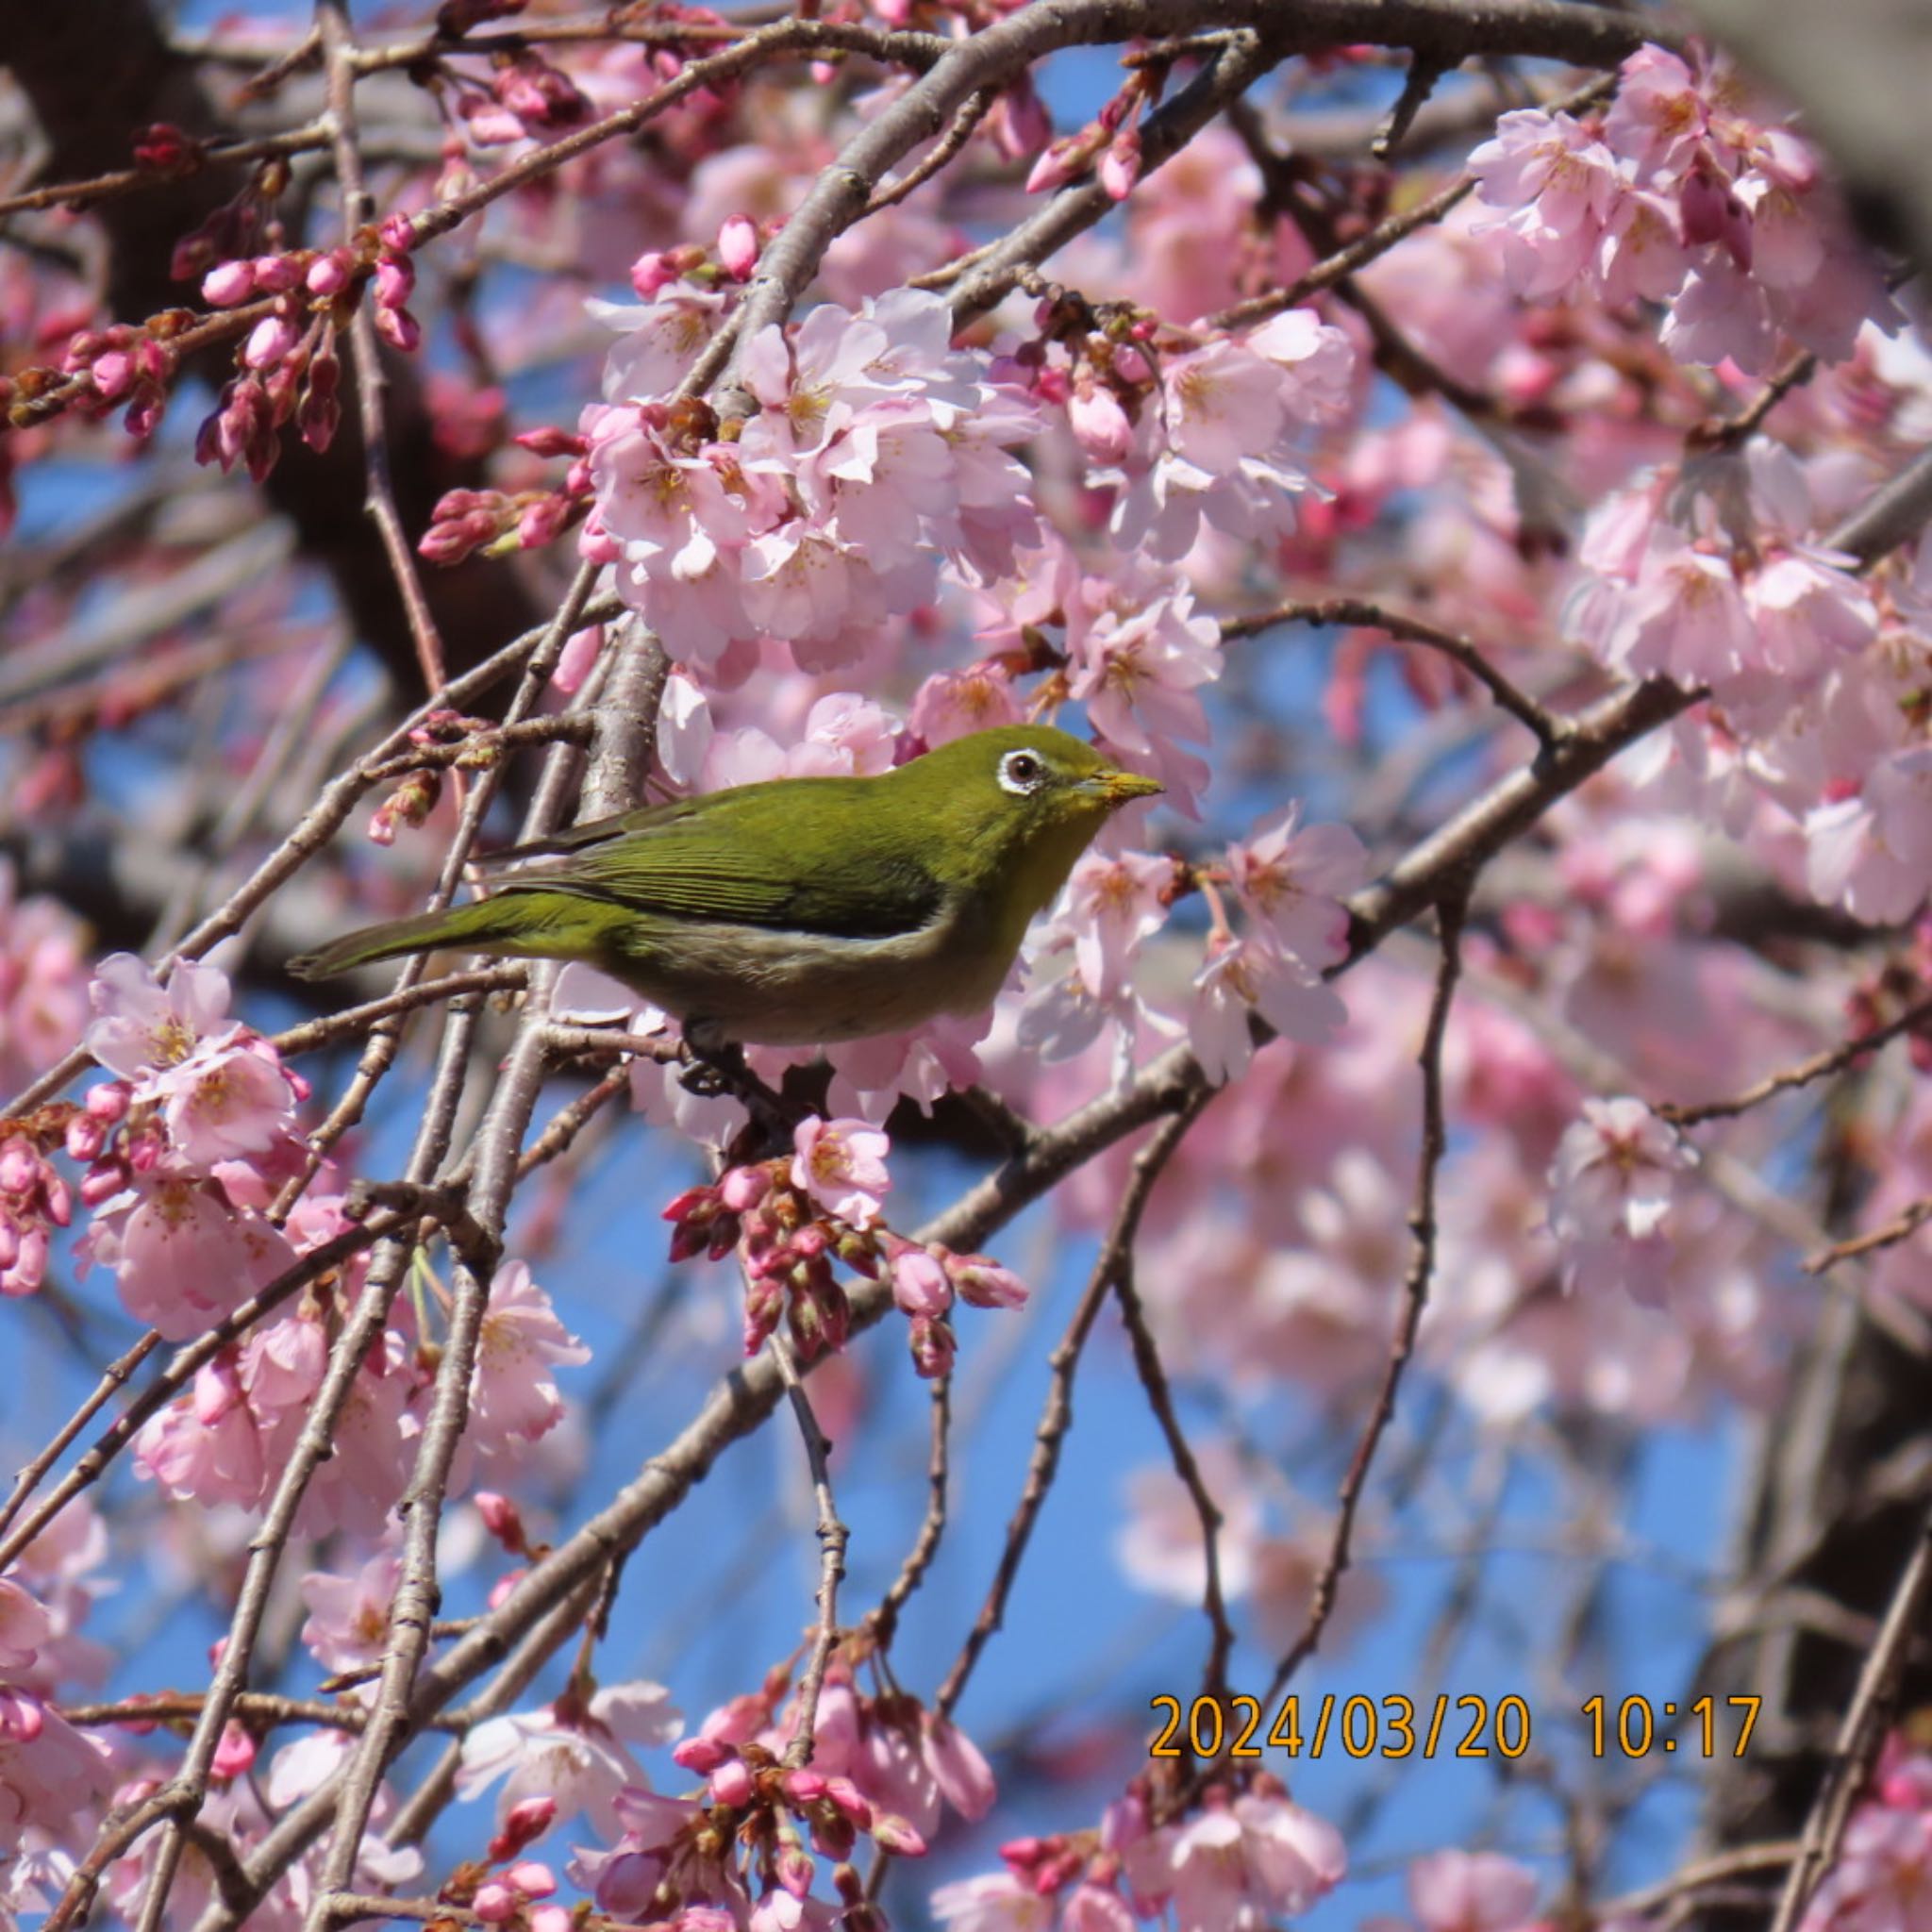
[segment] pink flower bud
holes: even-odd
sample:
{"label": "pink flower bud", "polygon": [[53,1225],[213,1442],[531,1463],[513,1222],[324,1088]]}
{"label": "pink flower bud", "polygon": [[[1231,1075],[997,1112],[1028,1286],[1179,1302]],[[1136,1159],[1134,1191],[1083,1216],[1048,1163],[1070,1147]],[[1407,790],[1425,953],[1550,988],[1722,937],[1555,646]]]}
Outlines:
{"label": "pink flower bud", "polygon": [[713,1798],[717,1803],[735,1808],[746,1807],[755,1792],[751,1771],[742,1758],[734,1757],[720,1764],[709,1775],[709,1788]]}
{"label": "pink flower bud", "polygon": [[1113,358],[1113,372],[1120,379],[1137,387],[1148,385],[1154,381],[1154,370],[1143,351],[1130,343],[1116,348]]}
{"label": "pink flower bud", "polygon": [[1122,129],[1113,139],[1102,158],[1099,170],[1099,179],[1109,197],[1116,201],[1124,199],[1139,178],[1142,162],[1141,141],[1137,125]]}
{"label": "pink flower bud", "polygon": [[717,246],[718,258],[727,273],[737,281],[748,280],[755,268],[759,255],[759,241],[757,226],[748,215],[737,214],[727,219],[721,227]]}
{"label": "pink flower bud", "polygon": [[107,401],[116,400],[127,391],[133,381],[133,358],[126,353],[110,351],[97,358],[92,366],[91,375],[95,389]]}
{"label": "pink flower bud", "polygon": [[927,1849],[925,1840],[908,1822],[893,1814],[881,1812],[874,1816],[871,1834],[882,1849],[903,1856],[923,1857]]}
{"label": "pink flower bud", "polygon": [[557,1890],[557,1880],[550,1867],[541,1861],[523,1860],[511,1866],[504,1874],[506,1880],[526,1898],[540,1899],[549,1896]]}
{"label": "pink flower bud", "polygon": [[[69,1121],[64,1137],[64,1146],[69,1158],[78,1162],[91,1162],[98,1157],[106,1141],[108,1129],[106,1124],[83,1112],[75,1115]],[[0,1257],[0,1266],[11,1257]]]}
{"label": "pink flower bud", "polygon": [[[519,1800],[508,1812],[496,1836],[489,1842],[488,1857],[494,1861],[509,1859],[546,1832],[555,1821],[558,1807],[556,1798],[548,1793]],[[477,1498],[480,1507],[483,1499],[480,1494]]]}
{"label": "pink flower bud", "polygon": [[1056,142],[1040,154],[1029,174],[1024,188],[1025,193],[1032,194],[1049,192],[1066,184],[1083,166],[1086,158],[1077,137]]}
{"label": "pink flower bud", "polygon": [[243,349],[242,361],[249,368],[259,371],[268,369],[282,361],[299,340],[299,332],[291,320],[277,314],[267,316],[254,327]]}
{"label": "pink flower bud", "polygon": [[567,520],[571,507],[568,499],[557,494],[547,494],[524,507],[518,517],[517,531],[520,547],[533,549],[546,546],[559,535]]}
{"label": "pink flower bud", "polygon": [[400,308],[407,303],[415,287],[416,274],[412,260],[405,256],[388,255],[378,260],[373,280],[375,299],[383,308]]}
{"label": "pink flower bud", "polygon": [[682,1768],[699,1775],[708,1775],[731,1755],[724,1746],[700,1735],[681,1740],[672,1752],[673,1760]]}
{"label": "pink flower bud", "polygon": [[583,437],[558,427],[546,426],[519,434],[511,440],[518,445],[541,458],[552,458],[568,455],[576,456],[584,454],[587,446]]}
{"label": "pink flower bud", "polygon": [[125,1117],[131,1103],[131,1091],[125,1083],[118,1080],[99,1082],[87,1092],[83,1105],[88,1115],[106,1124],[115,1124]]}
{"label": "pink flower bud", "polygon": [[324,298],[333,297],[347,287],[351,278],[351,259],[345,250],[336,249],[320,256],[310,263],[305,278],[305,286],[311,294]]}
{"label": "pink flower bud", "polygon": [[923,1378],[933,1379],[951,1371],[956,1354],[957,1341],[951,1327],[942,1320],[921,1315],[914,1317],[908,1338],[910,1351],[916,1371]]}
{"label": "pink flower bud", "polygon": [[998,150],[1009,160],[1042,152],[1052,140],[1052,119],[1027,75],[1003,92],[987,125]]}
{"label": "pink flower bud", "polygon": [[393,308],[378,306],[374,312],[375,326],[379,337],[400,352],[412,353],[420,346],[422,339],[421,325],[407,308]]}
{"label": "pink flower bud", "polygon": [[378,230],[383,248],[398,254],[408,254],[413,248],[417,240],[410,217],[398,213],[385,218]]}
{"label": "pink flower bud", "polygon": [[1113,391],[1094,383],[1076,387],[1068,401],[1069,424],[1082,450],[1095,462],[1109,464],[1121,461],[1132,445],[1133,426]]}
{"label": "pink flower bud", "polygon": [[574,1932],[575,1922],[571,1911],[562,1906],[546,1904],[535,1907],[529,1913],[527,1922],[531,1932]]}
{"label": "pink flower bud", "polygon": [[301,267],[295,259],[286,255],[268,255],[256,258],[252,265],[257,287],[265,293],[277,294],[291,291],[302,283],[303,277]]}
{"label": "pink flower bud", "polygon": [[975,1255],[958,1257],[948,1255],[945,1261],[955,1290],[961,1298],[974,1307],[1013,1308],[1024,1306],[1030,1292],[1016,1275],[988,1257]]}
{"label": "pink flower bud", "polygon": [[480,1919],[491,1924],[500,1924],[514,1917],[522,1903],[511,1887],[500,1881],[490,1881],[478,1888],[472,1901],[472,1908]]}
{"label": "pink flower bud", "polygon": [[0,1150],[0,1191],[9,1194],[24,1196],[37,1191],[41,1171],[40,1160],[25,1141],[16,1139],[8,1141]]}
{"label": "pink flower bud", "polygon": [[873,1808],[870,1802],[847,1776],[834,1775],[826,1778],[824,1791],[825,1798],[854,1824],[861,1828],[869,1828],[873,1822]]}
{"label": "pink flower bud", "polygon": [[212,1774],[218,1779],[230,1779],[247,1771],[254,1762],[257,1755],[257,1741],[234,1721],[230,1721],[225,1728],[219,1740],[211,1763]]}
{"label": "pink flower bud", "polygon": [[78,1192],[83,1205],[93,1208],[122,1191],[126,1184],[126,1173],[116,1163],[92,1169],[82,1179]]}
{"label": "pink flower bud", "polygon": [[786,1772],[781,1778],[781,1789],[790,1800],[800,1806],[815,1803],[824,1795],[826,1781],[824,1774],[808,1769]]}
{"label": "pink flower bud", "polygon": [[649,251],[636,258],[630,269],[631,285],[640,297],[647,301],[654,300],[662,288],[677,278],[679,270],[674,265],[668,251]]}
{"label": "pink flower bud", "polygon": [[220,264],[208,272],[203,279],[201,289],[203,299],[212,306],[220,308],[233,307],[249,300],[255,291],[255,270],[252,262],[232,260]]}
{"label": "pink flower bud", "polygon": [[757,1206],[770,1190],[772,1178],[770,1169],[762,1164],[731,1168],[721,1178],[717,1185],[719,1197],[726,1208],[741,1213]]}
{"label": "pink flower bud", "polygon": [[894,1254],[891,1262],[891,1280],[894,1302],[907,1315],[927,1318],[943,1315],[953,1303],[953,1290],[941,1262],[926,1249],[908,1243]]}

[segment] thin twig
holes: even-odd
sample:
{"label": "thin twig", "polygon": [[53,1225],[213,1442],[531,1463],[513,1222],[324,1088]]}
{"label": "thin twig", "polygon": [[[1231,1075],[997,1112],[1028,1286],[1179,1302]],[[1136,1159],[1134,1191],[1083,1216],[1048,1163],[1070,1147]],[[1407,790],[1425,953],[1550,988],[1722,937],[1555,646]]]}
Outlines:
{"label": "thin twig", "polygon": [[1428,647],[1451,658],[1488,691],[1496,703],[1527,727],[1546,750],[1554,748],[1573,726],[1524,692],[1489,661],[1474,641],[1422,619],[1361,598],[1346,598],[1285,603],[1270,610],[1226,621],[1220,625],[1223,639],[1251,637],[1283,623],[1295,622],[1322,625],[1371,627]]}
{"label": "thin twig", "polygon": [[1393,1415],[1405,1367],[1411,1355],[1431,1288],[1436,1260],[1436,1199],[1439,1172],[1446,1148],[1441,1058],[1448,1019],[1460,969],[1460,933],[1465,899],[1445,898],[1439,907],[1441,958],[1419,1059],[1423,1083],[1423,1124],[1414,1208],[1409,1220],[1414,1253],[1404,1283],[1402,1308],[1375,1401],[1340,1490],[1338,1518],[1330,1550],[1316,1582],[1307,1623],[1278,1663],[1262,1705],[1271,1708],[1302,1662],[1316,1651],[1332,1613],[1340,1582],[1350,1562],[1355,1524],[1376,1449]]}
{"label": "thin twig", "polygon": [[863,210],[861,218],[868,218],[905,200],[922,185],[943,170],[960,152],[991,109],[998,97],[996,90],[983,89],[967,97],[944,134],[921,160],[898,178],[878,188]]}
{"label": "thin twig", "polygon": [[[1203,1694],[1218,1700],[1227,1692],[1227,1667],[1236,1637],[1228,1617],[1221,1569],[1219,1534],[1225,1518],[1208,1489],[1197,1459],[1176,1415],[1171,1388],[1138,1290],[1133,1255],[1124,1254],[1114,1282],[1115,1294],[1129,1339],[1138,1374],[1168,1447],[1174,1471],[1189,1493],[1200,1526],[1204,1556],[1203,1610],[1209,1624],[1210,1641],[1203,1676]],[[1184,1126],[1196,1119],[1213,1094],[1211,1091],[1204,1092],[1177,1120]]]}
{"label": "thin twig", "polygon": [[[365,474],[365,508],[375,523],[404,609],[426,691],[432,698],[441,693],[447,681],[443,646],[396,503],[390,459],[387,413],[388,380],[381,360],[370,302],[358,301],[348,324]],[[354,42],[344,0],[316,0],[316,24],[320,33],[326,80],[327,117],[341,206],[342,236],[346,244],[374,219],[375,208],[366,187],[358,144],[355,97]]]}
{"label": "thin twig", "polygon": [[941,1544],[948,1516],[949,1444],[951,1423],[951,1371],[933,1379],[930,1399],[930,1441],[927,1474],[928,1491],[926,1508],[915,1541],[892,1583],[864,1624],[880,1654],[890,1650],[903,1608],[923,1580]]}
{"label": "thin twig", "polygon": [[1807,1817],[1796,1858],[1792,1862],[1769,1932],[1792,1932],[1815,1889],[1839,1854],[1850,1812],[1877,1758],[1884,1739],[1884,1724],[1911,1649],[1932,1602],[1932,1510],[1928,1510],[1888,1607],[1879,1637],[1866,1658],[1824,1778]]}
{"label": "thin twig", "polygon": [[1051,1383],[1039,1423],[1024,1485],[1008,1527],[995,1573],[976,1618],[934,1700],[934,1709],[941,1716],[951,1716],[985,1647],[1003,1624],[1006,1604],[1040,1514],[1056,1477],[1061,1446],[1073,1422],[1073,1387],[1080,1357],[1099,1314],[1128,1261],[1151,1191],[1200,1109],[1193,1106],[1164,1121],[1156,1136],[1136,1157],[1119,1209],[1076,1308],[1050,1358]]}
{"label": "thin twig", "polygon": [[125,1386],[134,1371],[160,1344],[161,1337],[151,1329],[105,1369],[98,1384],[47,1444],[20,1470],[13,1489],[0,1509],[0,1535],[4,1535],[29,1496],[96,1413]]}
{"label": "thin twig", "polygon": [[837,1616],[839,1586],[843,1577],[849,1532],[838,1514],[826,1460],[830,1445],[820,1428],[784,1333],[774,1331],[767,1345],[797,1423],[806,1452],[816,1508],[815,1531],[820,1549],[820,1571],[816,1597],[817,1623],[810,1653],[798,1689],[792,1732],[782,1761],[796,1770],[810,1762],[814,1748],[817,1708],[828,1666],[840,1637]]}
{"label": "thin twig", "polygon": [[520,990],[526,981],[526,967],[521,962],[508,962],[425,980],[393,992],[296,1025],[273,1038],[272,1042],[282,1058],[290,1058],[365,1033],[378,1022],[467,994],[491,994]]}
{"label": "thin twig", "polygon": [[1898,1245],[1932,1219],[1932,1197],[1923,1197],[1911,1203],[1891,1220],[1876,1228],[1821,1249],[1807,1257],[1802,1265],[1805,1273],[1814,1275],[1823,1274],[1841,1263]]}
{"label": "thin twig", "polygon": [[1808,1084],[1841,1071],[1911,1029],[1932,1022],[1932,996],[1912,1004],[1889,1022],[1759,1081],[1729,1099],[1695,1104],[1659,1103],[1652,1108],[1658,1118],[1678,1128],[1741,1115],[1778,1094]]}

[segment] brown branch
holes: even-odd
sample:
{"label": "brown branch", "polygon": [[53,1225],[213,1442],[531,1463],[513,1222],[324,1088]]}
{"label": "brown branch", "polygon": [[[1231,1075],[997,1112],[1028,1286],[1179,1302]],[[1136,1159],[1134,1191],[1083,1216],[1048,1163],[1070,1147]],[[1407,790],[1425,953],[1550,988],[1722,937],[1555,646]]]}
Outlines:
{"label": "brown branch", "polygon": [[1308,602],[1287,602],[1267,611],[1226,621],[1220,625],[1223,639],[1252,637],[1285,622],[1380,628],[1397,639],[1424,645],[1450,658],[1487,690],[1496,704],[1526,726],[1547,752],[1572,728],[1569,722],[1552,713],[1491,665],[1473,641],[1422,619],[1360,598],[1346,597]]}
{"label": "brown branch", "polygon": [[1802,1265],[1807,1274],[1821,1274],[1845,1261],[1857,1258],[1902,1243],[1932,1218],[1932,1197],[1921,1197],[1881,1226],[1822,1249],[1807,1257]]}
{"label": "brown branch", "polygon": [[[375,524],[406,616],[427,695],[438,696],[448,682],[442,642],[422,585],[416,557],[402,525],[391,475],[387,407],[388,383],[378,347],[370,301],[358,302],[348,325],[365,473],[365,508]],[[316,12],[326,78],[327,120],[341,200],[343,242],[352,244],[357,232],[374,220],[375,207],[367,189],[358,140],[353,39],[344,0],[317,0]]]}
{"label": "brown branch", "polygon": [[[78,210],[107,199],[154,188],[172,177],[167,173],[147,167],[109,171],[85,180],[59,182],[0,198],[0,220],[20,213],[58,208]],[[251,139],[211,142],[196,154],[189,173],[230,163],[283,157],[320,150],[329,145],[327,128],[319,121],[296,128]]]}
{"label": "brown branch", "polygon": [[1932,996],[1913,1004],[1890,1021],[1760,1081],[1729,1099],[1697,1104],[1664,1103],[1654,1106],[1653,1112],[1670,1124],[1681,1127],[1740,1115],[1780,1093],[1799,1088],[1843,1070],[1902,1034],[1932,1020]]}
{"label": "brown branch", "polygon": [[517,1177],[520,1182],[540,1167],[568,1152],[587,1124],[612,1100],[627,1092],[630,1079],[629,1067],[621,1065],[607,1072],[596,1083],[557,1111],[541,1132],[525,1148],[519,1158]]}
{"label": "brown branch", "polygon": [[522,962],[509,962],[425,980],[403,990],[300,1024],[272,1038],[272,1043],[285,1059],[362,1034],[378,1022],[467,994],[486,994],[521,990],[526,980],[526,969]]}
{"label": "brown branch", "polygon": [[[60,1706],[60,1714],[75,1726],[141,1725],[196,1719],[206,1707],[207,1693],[158,1692],[136,1695],[108,1703]],[[256,1726],[310,1724],[355,1731],[361,1728],[369,1714],[361,1706],[245,1690],[234,1699],[230,1714]],[[452,1715],[436,1718],[427,1728],[462,1736],[471,1726],[459,1717]]]}
{"label": "brown branch", "polygon": [[[1115,1275],[1114,1290],[1142,1387],[1166,1441],[1174,1471],[1189,1493],[1200,1526],[1204,1554],[1203,1610],[1209,1624],[1210,1642],[1203,1676],[1203,1694],[1219,1699],[1227,1693],[1227,1668],[1236,1635],[1228,1617],[1221,1571],[1219,1532],[1225,1519],[1208,1489],[1197,1459],[1176,1415],[1171,1388],[1137,1287],[1134,1258],[1130,1251],[1123,1255]],[[1198,1116],[1212,1095],[1206,1091],[1175,1122],[1183,1128]]]}
{"label": "brown branch", "polygon": [[1771,1926],[1771,1932],[1792,1932],[1816,1887],[1839,1854],[1851,1809],[1872,1771],[1884,1740],[1884,1726],[1913,1642],[1932,1604],[1932,1511],[1928,1511],[1891,1596],[1877,1641],[1866,1659],[1839,1733],[1824,1780],[1813,1803]]}
{"label": "brown branch", "polygon": [[976,92],[965,100],[948,129],[922,159],[901,176],[876,190],[860,216],[866,219],[904,201],[926,181],[938,175],[960,153],[997,101],[997,92],[990,89]]}
{"label": "brown branch", "polygon": [[809,1656],[798,1689],[793,1733],[782,1759],[792,1770],[809,1763],[814,1751],[816,1716],[826,1672],[841,1634],[837,1618],[839,1586],[844,1575],[849,1532],[838,1514],[827,1465],[830,1444],[821,1430],[783,1332],[774,1332],[767,1345],[801,1432],[816,1507],[815,1533],[820,1546],[820,1573],[816,1594],[817,1624]]}
{"label": "brown branch", "polygon": [[1307,1623],[1277,1664],[1263,1704],[1271,1708],[1302,1662],[1316,1651],[1333,1611],[1340,1582],[1350,1562],[1355,1524],[1376,1449],[1393,1415],[1406,1364],[1411,1356],[1429,1294],[1436,1263],[1438,1175],[1446,1148],[1441,1058],[1448,1019],[1460,969],[1460,933],[1465,902],[1459,897],[1441,901],[1439,907],[1441,958],[1419,1058],[1423,1086],[1423,1123],[1414,1207],[1409,1222],[1415,1250],[1404,1284],[1402,1307],[1376,1398],[1340,1490],[1338,1520],[1327,1557],[1318,1577]]}
{"label": "brown branch", "polygon": [[1799,1842],[1789,1840],[1749,1845],[1693,1862],[1659,1883],[1624,1894],[1590,1909],[1590,1919],[1596,1924],[1609,1924],[1647,1914],[1680,1899],[1686,1892],[1706,1890],[1757,1872],[1775,1871],[1789,1866],[1799,1854]]}
{"label": "brown branch", "polygon": [[955,1708],[987,1643],[1002,1625],[1007,1600],[1057,1473],[1060,1450],[1073,1420],[1073,1385],[1082,1353],[1100,1312],[1128,1263],[1151,1191],[1201,1108],[1197,1104],[1169,1119],[1136,1158],[1120,1208],[1080,1300],[1060,1341],[1049,1357],[1051,1383],[1037,1428],[1024,1486],[1010,1521],[998,1564],[976,1618],[934,1700],[936,1713],[947,1718]]}
{"label": "brown branch", "polygon": [[928,1496],[925,1511],[913,1544],[891,1585],[864,1623],[878,1653],[890,1651],[902,1609],[923,1580],[938,1550],[945,1529],[948,1509],[951,1373],[934,1378],[930,1400],[930,1442],[927,1472]]}

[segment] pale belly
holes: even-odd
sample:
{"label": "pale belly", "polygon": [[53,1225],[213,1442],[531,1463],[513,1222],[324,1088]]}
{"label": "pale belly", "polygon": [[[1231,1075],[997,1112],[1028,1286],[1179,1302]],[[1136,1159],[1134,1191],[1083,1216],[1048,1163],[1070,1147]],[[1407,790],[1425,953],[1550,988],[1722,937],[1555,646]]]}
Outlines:
{"label": "pale belly", "polygon": [[827,1044],[907,1029],[942,1013],[971,1013],[989,1006],[1005,981],[1016,946],[1003,944],[989,921],[957,916],[910,934],[881,940],[834,940],[812,934],[681,922],[673,966],[656,946],[608,963],[608,970],[680,1019],[709,1021],[724,1039],[746,1043],[789,1046]]}

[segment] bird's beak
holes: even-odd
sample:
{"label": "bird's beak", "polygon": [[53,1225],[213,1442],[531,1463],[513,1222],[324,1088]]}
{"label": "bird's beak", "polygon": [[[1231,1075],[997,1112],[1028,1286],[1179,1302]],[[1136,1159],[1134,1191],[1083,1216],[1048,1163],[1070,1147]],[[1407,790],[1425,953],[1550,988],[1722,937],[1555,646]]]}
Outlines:
{"label": "bird's beak", "polygon": [[1138,798],[1158,794],[1164,791],[1164,786],[1153,777],[1122,769],[1110,769],[1091,775],[1082,781],[1082,788],[1097,794],[1111,808],[1117,808]]}

